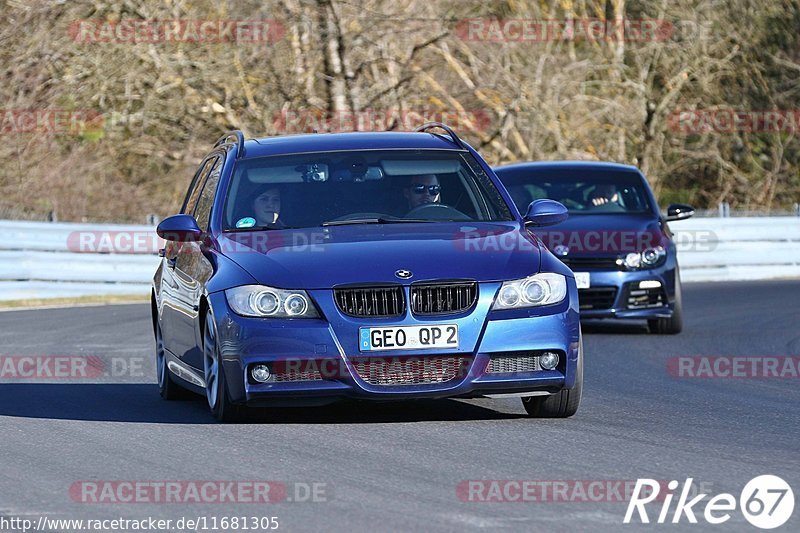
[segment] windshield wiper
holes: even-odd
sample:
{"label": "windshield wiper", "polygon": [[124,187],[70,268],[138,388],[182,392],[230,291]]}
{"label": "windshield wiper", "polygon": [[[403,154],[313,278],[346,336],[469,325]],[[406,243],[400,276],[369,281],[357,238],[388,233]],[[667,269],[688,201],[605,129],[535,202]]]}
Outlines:
{"label": "windshield wiper", "polygon": [[291,228],[266,225],[261,226],[257,226],[237,228],[229,228],[222,231],[225,233],[242,232],[265,231],[287,229]]}
{"label": "windshield wiper", "polygon": [[321,224],[322,227],[345,225],[364,224],[386,224],[409,223],[427,223],[436,222],[435,220],[423,219],[383,218],[357,218],[359,219],[336,220],[326,221]]}

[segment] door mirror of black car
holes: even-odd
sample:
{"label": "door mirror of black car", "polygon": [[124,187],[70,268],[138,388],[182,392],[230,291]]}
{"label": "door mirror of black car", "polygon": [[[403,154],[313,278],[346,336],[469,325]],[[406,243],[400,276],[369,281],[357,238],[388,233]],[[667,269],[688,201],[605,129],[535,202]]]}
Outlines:
{"label": "door mirror of black car", "polygon": [[186,242],[199,241],[202,237],[202,232],[193,216],[185,214],[179,214],[164,219],[157,227],[157,234],[162,238],[169,241]]}
{"label": "door mirror of black car", "polygon": [[675,221],[680,220],[687,219],[693,216],[695,212],[693,207],[683,204],[673,204],[668,207],[666,221]]}
{"label": "door mirror of black car", "polygon": [[530,204],[524,217],[525,224],[537,227],[549,226],[563,222],[568,218],[568,211],[566,207],[557,201],[546,199],[540,199],[534,201]]}

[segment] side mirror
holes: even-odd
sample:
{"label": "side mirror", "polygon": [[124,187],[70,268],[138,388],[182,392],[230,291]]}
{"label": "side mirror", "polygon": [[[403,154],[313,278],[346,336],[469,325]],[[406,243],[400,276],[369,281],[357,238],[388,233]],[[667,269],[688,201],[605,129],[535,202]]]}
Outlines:
{"label": "side mirror", "polygon": [[694,208],[688,205],[682,204],[671,204],[668,208],[666,219],[668,221],[675,221],[680,220],[687,219],[693,216],[695,212]]}
{"label": "side mirror", "polygon": [[193,216],[184,214],[179,214],[167,218],[160,222],[156,230],[158,235],[162,238],[169,241],[186,242],[199,241],[203,234]]}
{"label": "side mirror", "polygon": [[564,205],[556,201],[547,199],[540,199],[532,202],[529,206],[527,212],[524,217],[525,224],[537,227],[549,226],[563,222],[568,218],[568,210]]}

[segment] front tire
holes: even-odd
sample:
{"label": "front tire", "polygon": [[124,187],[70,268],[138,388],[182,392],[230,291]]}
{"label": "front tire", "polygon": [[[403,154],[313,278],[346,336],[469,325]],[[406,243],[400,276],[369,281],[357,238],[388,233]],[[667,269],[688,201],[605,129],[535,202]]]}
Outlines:
{"label": "front tire", "polygon": [[577,411],[581,402],[583,381],[583,346],[582,335],[579,343],[578,360],[574,387],[571,389],[565,389],[553,395],[528,397],[522,399],[523,406],[530,417],[541,418],[567,418],[573,416]]}
{"label": "front tire", "polygon": [[682,310],[682,291],[681,284],[676,271],[676,279],[675,298],[673,312],[671,318],[659,318],[647,320],[650,332],[656,334],[679,334],[682,330],[683,325]]}
{"label": "front tire", "polygon": [[210,411],[216,420],[227,423],[242,420],[244,408],[231,402],[228,394],[225,376],[218,345],[216,325],[212,314],[209,309],[205,320],[203,350],[204,375],[206,386],[206,396]]}

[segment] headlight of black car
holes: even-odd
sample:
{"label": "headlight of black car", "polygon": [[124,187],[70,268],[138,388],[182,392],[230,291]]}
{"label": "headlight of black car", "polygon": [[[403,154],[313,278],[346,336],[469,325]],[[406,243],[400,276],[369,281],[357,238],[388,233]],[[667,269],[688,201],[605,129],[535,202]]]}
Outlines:
{"label": "headlight of black car", "polygon": [[623,258],[618,259],[618,264],[623,265],[630,270],[648,269],[658,266],[663,263],[666,257],[666,250],[661,246],[648,248],[641,252],[629,253]]}

